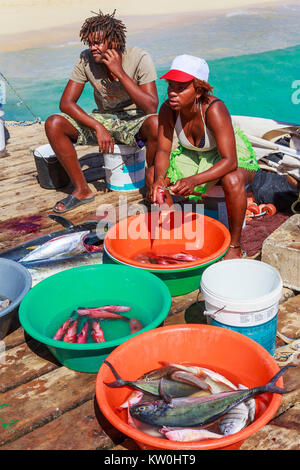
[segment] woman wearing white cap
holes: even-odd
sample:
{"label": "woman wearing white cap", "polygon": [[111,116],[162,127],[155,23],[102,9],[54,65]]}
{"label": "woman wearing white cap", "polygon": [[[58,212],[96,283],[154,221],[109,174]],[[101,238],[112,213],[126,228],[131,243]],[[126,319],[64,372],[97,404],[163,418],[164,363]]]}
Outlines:
{"label": "woman wearing white cap", "polygon": [[[231,244],[224,259],[238,258],[242,256],[240,242],[241,234],[247,203],[245,185],[249,184],[253,178],[255,171],[259,169],[255,153],[246,136],[238,129],[233,129],[231,118],[226,106],[222,101],[211,94],[213,88],[208,84],[209,69],[206,60],[188,55],[180,55],[173,60],[170,70],[161,77],[168,81],[168,98],[161,107],[159,114],[159,126],[158,145],[155,159],[154,174],[150,171],[147,177],[150,188],[150,197],[153,202],[158,202],[158,188],[165,188],[171,185],[173,193],[198,200],[206,193],[208,189],[218,182],[222,185],[225,195],[231,239]],[[171,153],[174,128],[177,134],[179,145],[177,149]],[[167,197],[166,201],[170,206],[173,200],[167,190]]]}

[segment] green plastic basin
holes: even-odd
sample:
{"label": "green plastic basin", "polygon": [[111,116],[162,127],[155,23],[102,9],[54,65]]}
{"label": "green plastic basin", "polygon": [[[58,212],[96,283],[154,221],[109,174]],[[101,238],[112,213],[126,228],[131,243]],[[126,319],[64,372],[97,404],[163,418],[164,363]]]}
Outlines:
{"label": "green plastic basin", "polygon": [[[69,269],[51,276],[42,281],[31,289],[22,300],[19,310],[19,319],[25,331],[31,336],[47,346],[56,359],[63,365],[71,369],[84,372],[97,372],[105,359],[112,351],[116,347],[128,339],[145,331],[151,330],[161,325],[168,314],[171,306],[171,296],[167,287],[161,280],[151,273],[125,266],[107,265],[92,265]],[[136,333],[130,334],[128,322],[121,320],[103,320],[101,324],[107,341],[103,343],[96,343],[88,342],[84,344],[69,343],[53,340],[53,336],[62,323],[67,319],[72,311],[79,307],[87,307],[91,308],[107,304],[126,305],[131,307],[130,311],[126,312],[126,316],[137,319],[144,325],[143,329]]]}

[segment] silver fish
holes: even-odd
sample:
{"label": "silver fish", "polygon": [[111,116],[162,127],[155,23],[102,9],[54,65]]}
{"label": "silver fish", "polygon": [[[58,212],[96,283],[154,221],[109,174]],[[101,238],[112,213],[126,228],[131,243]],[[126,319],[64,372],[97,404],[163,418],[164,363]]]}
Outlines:
{"label": "silver fish", "polygon": [[36,248],[32,252],[21,258],[20,262],[25,262],[39,260],[49,260],[56,259],[60,257],[65,255],[72,256],[82,253],[86,252],[87,250],[84,245],[83,241],[86,236],[91,232],[89,231],[82,231],[80,232],[75,232],[60,236],[51,240]]}
{"label": "silver fish", "polygon": [[283,375],[290,366],[285,366],[265,385],[254,387],[253,389],[228,391],[205,397],[193,398],[175,398],[168,402],[162,400],[158,400],[151,402],[145,402],[141,405],[137,404],[130,407],[130,412],[132,417],[148,424],[159,426],[170,426],[183,427],[197,425],[203,425],[211,423],[226,414],[240,403],[248,400],[248,399],[265,392],[284,394],[290,392],[275,385],[280,376]]}
{"label": "silver fish", "polygon": [[[256,410],[256,402],[254,398],[250,398],[249,400],[245,401],[245,405],[248,407],[249,415],[249,423],[253,422],[255,418]],[[238,388],[241,389],[247,389],[247,387],[241,384],[239,384]]]}
{"label": "silver fish", "polygon": [[230,410],[220,421],[218,426],[220,430],[223,435],[230,435],[238,432],[246,426],[248,419],[249,414],[249,410],[245,403],[242,402]]}

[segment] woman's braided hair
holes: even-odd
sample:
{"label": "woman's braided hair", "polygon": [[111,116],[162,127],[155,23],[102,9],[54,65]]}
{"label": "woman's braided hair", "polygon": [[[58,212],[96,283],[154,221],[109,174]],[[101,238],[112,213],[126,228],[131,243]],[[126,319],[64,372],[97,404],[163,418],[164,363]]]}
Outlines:
{"label": "woman's braided hair", "polygon": [[100,35],[102,41],[108,40],[108,48],[112,48],[116,49],[122,53],[125,51],[126,35],[126,28],[124,24],[121,20],[117,20],[114,16],[116,11],[115,9],[112,14],[103,14],[99,9],[99,13],[92,12],[97,16],[90,17],[86,19],[80,31],[80,35],[81,41],[85,44],[89,44],[90,40],[90,36],[96,33]]}

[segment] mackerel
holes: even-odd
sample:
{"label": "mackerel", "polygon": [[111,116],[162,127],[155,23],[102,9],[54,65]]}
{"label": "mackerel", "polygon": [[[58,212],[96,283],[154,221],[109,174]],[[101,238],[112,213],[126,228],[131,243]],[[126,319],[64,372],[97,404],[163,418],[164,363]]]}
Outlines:
{"label": "mackerel", "polygon": [[227,391],[212,395],[202,397],[174,398],[169,402],[162,400],[158,400],[151,402],[145,402],[130,407],[130,412],[132,417],[148,424],[159,426],[182,426],[204,425],[212,422],[229,412],[233,408],[239,404],[255,396],[266,392],[284,394],[289,392],[284,389],[280,388],[274,384],[285,373],[288,368],[293,366],[287,365],[278,372],[268,384],[250,389]]}

